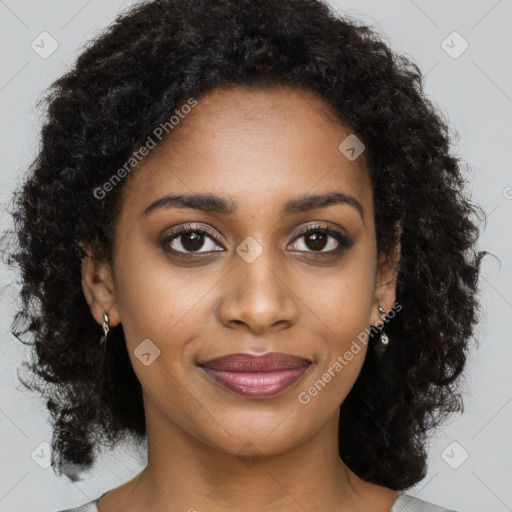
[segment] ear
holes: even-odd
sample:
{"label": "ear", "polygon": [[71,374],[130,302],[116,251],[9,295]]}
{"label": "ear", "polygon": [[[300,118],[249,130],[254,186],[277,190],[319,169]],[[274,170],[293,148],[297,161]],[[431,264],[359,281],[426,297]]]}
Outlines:
{"label": "ear", "polygon": [[400,240],[399,236],[396,242],[387,253],[381,253],[379,256],[379,264],[377,272],[376,283],[374,295],[374,304],[372,310],[372,314],[371,325],[378,325],[383,322],[378,309],[379,304],[386,312],[393,308],[396,300],[396,281],[397,277],[401,250]]}
{"label": "ear", "polygon": [[80,245],[86,254],[81,261],[82,289],[86,300],[93,316],[100,325],[103,324],[103,313],[107,313],[109,317],[109,325],[113,327],[119,324],[121,320],[117,306],[114,288],[114,284],[110,265],[105,261],[97,262],[92,256],[92,250],[88,247],[80,243]]}

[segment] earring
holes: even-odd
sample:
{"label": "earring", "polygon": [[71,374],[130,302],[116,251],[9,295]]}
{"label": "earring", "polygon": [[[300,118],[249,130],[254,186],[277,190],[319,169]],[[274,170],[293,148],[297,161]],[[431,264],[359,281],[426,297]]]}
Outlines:
{"label": "earring", "polygon": [[107,336],[107,335],[109,331],[109,318],[107,313],[105,312],[104,311],[103,318],[104,318],[102,326],[103,326],[104,335],[102,337],[100,342],[103,344],[106,344]]}
{"label": "earring", "polygon": [[[388,345],[389,341],[389,340],[388,336],[384,333],[383,329],[381,328],[380,336],[380,340],[383,345]],[[386,312],[379,304],[378,308],[380,317],[384,320],[385,320],[386,316]]]}

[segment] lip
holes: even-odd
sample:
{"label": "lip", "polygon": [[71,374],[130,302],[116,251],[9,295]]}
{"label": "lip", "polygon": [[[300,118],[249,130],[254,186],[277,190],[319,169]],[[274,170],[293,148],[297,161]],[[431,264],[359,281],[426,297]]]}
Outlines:
{"label": "lip", "polygon": [[281,392],[293,385],[307,370],[313,362],[308,359],[290,354],[278,352],[272,352],[260,356],[244,353],[238,353],[230,354],[209,360],[200,364],[199,367],[216,382],[241,395],[255,397],[271,396]]}
{"label": "lip", "polygon": [[308,359],[291,354],[280,352],[270,352],[262,355],[255,355],[248,353],[235,353],[229,354],[208,360],[200,364],[200,366],[212,369],[229,371],[234,372],[267,372],[281,370],[294,369],[306,366],[313,362]]}

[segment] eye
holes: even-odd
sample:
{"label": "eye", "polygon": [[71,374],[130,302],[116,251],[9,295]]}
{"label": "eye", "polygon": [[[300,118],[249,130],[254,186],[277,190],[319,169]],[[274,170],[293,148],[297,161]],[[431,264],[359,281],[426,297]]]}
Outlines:
{"label": "eye", "polygon": [[[306,242],[300,243],[296,241],[294,245],[299,246],[298,250],[302,252],[309,252],[321,254],[332,254],[340,252],[351,247],[354,242],[340,231],[328,227],[323,225],[310,225],[301,230],[295,239],[298,240],[304,238]],[[324,250],[326,248],[329,250]]]}
{"label": "eye", "polygon": [[[220,245],[220,240],[217,234],[205,227],[188,224],[179,228],[164,238],[161,242],[162,247],[167,251],[169,247],[172,252],[183,254],[202,253],[214,251],[217,246],[214,242],[218,242]],[[202,251],[199,250],[206,246],[206,250]]]}
{"label": "eye", "polygon": [[[189,224],[175,230],[161,241],[161,246],[167,251],[186,256],[195,253],[221,252],[223,248],[217,249],[221,242],[219,236],[214,232],[203,226],[196,226]],[[295,250],[321,255],[335,254],[351,247],[354,242],[348,237],[340,231],[328,227],[324,225],[311,225],[302,229],[296,237],[296,241],[304,237],[305,243],[294,242]]]}

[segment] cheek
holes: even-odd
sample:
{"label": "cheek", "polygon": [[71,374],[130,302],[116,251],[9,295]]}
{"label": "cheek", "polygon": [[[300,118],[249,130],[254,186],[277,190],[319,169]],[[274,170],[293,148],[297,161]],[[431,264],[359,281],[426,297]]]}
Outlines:
{"label": "cheek", "polygon": [[303,307],[312,309],[324,325],[325,332],[330,340],[335,339],[338,345],[357,335],[369,325],[373,301],[375,268],[370,257],[361,256],[361,251],[352,253],[347,261],[338,268],[323,276],[315,276],[311,273],[301,284],[300,296],[305,298]]}
{"label": "cheek", "polygon": [[116,299],[123,324],[127,341],[134,344],[137,340],[151,337],[158,338],[160,343],[165,341],[165,333],[170,333],[174,325],[180,322],[198,301],[202,294],[198,287],[191,286],[191,282],[186,270],[177,268],[170,271],[170,263],[156,250],[149,251],[144,247],[139,250],[135,245],[124,251],[119,251],[120,255],[116,263],[117,268],[118,284],[116,291]]}
{"label": "cheek", "polygon": [[[167,387],[175,379],[181,382],[194,355],[195,346],[193,340],[200,337],[201,332],[209,328],[213,310],[212,297],[209,293],[218,281],[218,275],[208,270],[173,267],[162,255],[146,254],[142,258],[132,250],[132,255],[126,250],[116,263],[118,267],[117,275],[119,284],[116,290],[116,296],[126,341],[133,367],[142,385],[150,389],[165,382]],[[138,356],[150,352],[149,360],[155,357],[154,363],[146,367]]]}
{"label": "cheek", "polygon": [[358,376],[366,354],[373,298],[375,269],[372,265],[371,257],[363,257],[359,254],[354,254],[352,258],[341,268],[332,273],[327,280],[320,281],[313,288],[310,284],[304,311],[311,310],[322,341],[317,370],[313,380],[308,381],[308,389],[303,390],[311,397],[322,395],[320,400],[340,404],[348,393]]}

